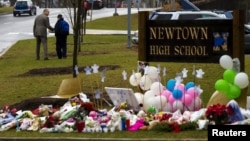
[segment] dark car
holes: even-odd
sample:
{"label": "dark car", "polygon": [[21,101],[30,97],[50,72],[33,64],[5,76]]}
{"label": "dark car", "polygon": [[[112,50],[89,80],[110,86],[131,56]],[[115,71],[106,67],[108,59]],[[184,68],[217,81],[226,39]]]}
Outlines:
{"label": "dark car", "polygon": [[18,16],[16,15],[21,16],[23,14],[27,14],[31,16],[34,15],[36,15],[37,11],[37,9],[35,5],[32,4],[34,3],[30,0],[20,0],[16,1],[13,7],[13,16]]}
{"label": "dark car", "polygon": [[104,7],[104,4],[102,0],[87,0],[91,8],[96,9],[100,9]]}
{"label": "dark car", "polygon": [[244,26],[245,30],[244,41],[245,50],[245,54],[250,54],[250,24],[245,24]]}

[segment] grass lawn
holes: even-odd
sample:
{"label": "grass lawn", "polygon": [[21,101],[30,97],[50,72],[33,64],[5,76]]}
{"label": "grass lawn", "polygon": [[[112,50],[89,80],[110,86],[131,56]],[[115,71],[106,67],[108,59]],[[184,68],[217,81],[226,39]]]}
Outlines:
{"label": "grass lawn", "polygon": [[7,13],[12,12],[13,8],[12,6],[8,7],[0,7],[0,14],[3,13],[9,12]]}
{"label": "grass lawn", "polygon": [[[68,41],[68,58],[63,60],[58,60],[56,56],[55,45],[55,37],[48,38],[49,56],[52,59],[48,61],[41,60],[37,61],[35,58],[35,40],[33,39],[19,41],[4,54],[0,59],[0,82],[1,86],[0,93],[0,105],[1,107],[19,102],[26,99],[56,94],[62,79],[71,78],[73,74],[64,74],[60,73],[52,75],[34,75],[24,76],[23,74],[35,69],[55,68],[72,66],[73,42],[73,36],[69,36]],[[137,71],[138,46],[133,46],[127,49],[127,36],[123,35],[85,35],[82,43],[81,52],[78,53],[78,67],[84,67],[96,64],[100,66],[106,66],[115,65],[120,67],[113,69],[107,69],[105,80],[105,82],[101,82],[100,73],[88,75],[85,74],[84,69],[80,69],[78,76],[83,79],[83,92],[89,94],[93,94],[93,90],[98,89],[102,89],[106,86],[113,87],[131,87],[137,93],[139,89],[130,85],[129,82],[122,79],[122,71],[126,71],[128,76],[132,75],[132,70]],[[222,78],[224,70],[219,64],[191,63],[184,62],[180,63],[166,62],[150,62],[150,66],[156,66],[166,67],[167,71],[166,77],[162,78],[161,81],[164,86],[169,79],[175,78],[176,74],[180,72],[185,68],[190,72],[187,78],[184,79],[184,84],[190,81],[194,81],[204,90],[201,96],[204,107],[215,90],[214,85],[217,80]],[[106,134],[93,134],[87,133],[81,134],[77,133],[61,134],[50,133],[42,134],[38,132],[28,132],[24,131],[18,132],[14,129],[0,133],[1,137],[56,137],[68,137],[91,138],[97,137],[108,138],[177,138],[181,139],[188,138],[207,138],[207,131],[184,131],[177,134],[162,132],[145,131],[131,132],[118,132]],[[117,16],[108,18],[101,19],[87,23],[87,29],[119,29],[124,30],[128,26],[123,22],[126,16]],[[191,74],[194,65],[198,69],[202,69],[205,73],[202,79],[194,78]],[[245,56],[245,72],[250,76],[250,60],[249,56]],[[137,29],[137,15],[133,15],[133,21],[135,21],[132,29]],[[109,24],[119,22],[119,24],[115,25]]]}

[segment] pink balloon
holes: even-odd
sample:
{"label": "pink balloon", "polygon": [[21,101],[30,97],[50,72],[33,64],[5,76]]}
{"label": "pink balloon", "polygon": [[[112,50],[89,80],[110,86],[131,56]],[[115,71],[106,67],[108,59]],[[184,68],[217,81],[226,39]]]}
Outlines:
{"label": "pink balloon", "polygon": [[177,100],[173,102],[172,107],[173,105],[173,110],[174,112],[178,110],[183,111],[184,109],[183,103],[179,100]]}
{"label": "pink balloon", "polygon": [[170,94],[171,96],[172,94],[172,92],[168,90],[163,90],[161,93],[162,96],[166,97],[167,100]]}
{"label": "pink balloon", "polygon": [[184,95],[185,91],[185,85],[183,84],[178,84],[180,85],[176,85],[174,88],[174,89],[178,89],[181,90]]}
{"label": "pink balloon", "polygon": [[194,110],[197,111],[201,109],[202,107],[202,100],[198,97],[197,96],[194,100],[194,105],[195,103],[194,108]]}
{"label": "pink balloon", "polygon": [[168,98],[168,102],[171,104],[173,104],[175,100],[176,99],[172,96],[174,95],[169,95]]}
{"label": "pink balloon", "polygon": [[173,112],[173,109],[172,104],[168,103],[167,102],[163,108],[163,111],[168,112]]}
{"label": "pink balloon", "polygon": [[195,111],[199,110],[202,106],[202,100],[198,97],[197,97],[194,99],[193,100],[190,105],[187,106],[188,110],[191,111]]}
{"label": "pink balloon", "polygon": [[186,94],[190,95],[193,99],[197,97],[199,95],[198,92],[196,92],[194,87],[189,88],[186,92]]}
{"label": "pink balloon", "polygon": [[184,105],[187,106],[191,104],[194,98],[191,96],[187,94],[185,94],[182,98],[181,100]]}

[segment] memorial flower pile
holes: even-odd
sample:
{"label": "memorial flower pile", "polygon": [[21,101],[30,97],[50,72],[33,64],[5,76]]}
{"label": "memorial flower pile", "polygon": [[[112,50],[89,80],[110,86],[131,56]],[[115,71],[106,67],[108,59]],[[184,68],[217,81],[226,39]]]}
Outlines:
{"label": "memorial flower pile", "polygon": [[205,115],[208,120],[209,120],[210,124],[224,124],[228,123],[229,118],[232,113],[231,109],[225,105],[219,104],[214,104],[216,105],[212,105],[207,108]]}

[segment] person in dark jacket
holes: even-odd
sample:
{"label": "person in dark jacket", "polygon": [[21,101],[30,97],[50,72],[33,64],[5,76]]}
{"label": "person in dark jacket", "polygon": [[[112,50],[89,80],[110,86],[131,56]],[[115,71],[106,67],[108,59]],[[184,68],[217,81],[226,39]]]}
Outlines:
{"label": "person in dark jacket", "polygon": [[66,22],[61,14],[60,14],[57,16],[58,20],[55,25],[54,30],[56,38],[56,50],[58,59],[62,59],[62,58],[66,59],[67,55],[67,36],[69,35],[69,31],[65,32],[65,26],[69,27],[68,23]]}

